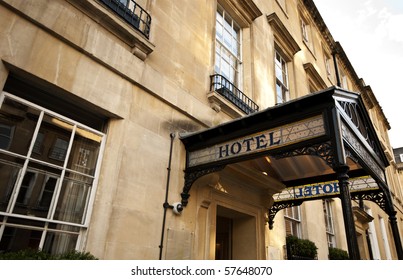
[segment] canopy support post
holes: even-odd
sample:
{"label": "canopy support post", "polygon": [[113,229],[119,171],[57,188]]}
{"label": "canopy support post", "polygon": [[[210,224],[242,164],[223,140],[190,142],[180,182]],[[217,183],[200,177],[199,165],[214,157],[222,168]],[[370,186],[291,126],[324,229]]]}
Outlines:
{"label": "canopy support post", "polygon": [[340,194],[340,198],[342,206],[344,222],[346,235],[349,254],[350,259],[355,260],[359,260],[360,258],[359,248],[356,234],[355,225],[350,195],[349,184],[348,180],[349,178],[348,174],[349,168],[347,165],[341,165],[335,169],[339,183]]}

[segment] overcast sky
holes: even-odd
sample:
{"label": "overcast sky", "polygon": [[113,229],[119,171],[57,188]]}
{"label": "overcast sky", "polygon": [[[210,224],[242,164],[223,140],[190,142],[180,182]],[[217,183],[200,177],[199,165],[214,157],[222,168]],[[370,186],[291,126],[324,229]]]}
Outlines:
{"label": "overcast sky", "polygon": [[340,42],[358,76],[364,79],[365,83],[371,87],[390,124],[389,137],[393,148],[403,147],[403,22],[403,0],[313,0],[334,39]]}

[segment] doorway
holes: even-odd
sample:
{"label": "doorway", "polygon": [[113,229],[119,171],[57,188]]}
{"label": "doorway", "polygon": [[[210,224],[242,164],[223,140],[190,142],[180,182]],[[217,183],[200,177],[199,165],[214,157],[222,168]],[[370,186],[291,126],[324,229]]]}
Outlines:
{"label": "doorway", "polygon": [[217,206],[216,229],[215,260],[236,260],[257,259],[257,240],[256,217],[230,209],[221,206]]}

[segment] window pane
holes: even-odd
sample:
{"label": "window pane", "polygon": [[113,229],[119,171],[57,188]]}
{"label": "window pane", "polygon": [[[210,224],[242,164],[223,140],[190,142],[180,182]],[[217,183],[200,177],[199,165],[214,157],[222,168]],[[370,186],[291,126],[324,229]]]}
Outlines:
{"label": "window pane", "polygon": [[230,31],[225,29],[224,32],[223,42],[226,48],[231,49],[232,43],[231,45],[232,39],[230,32]]}
{"label": "window pane", "polygon": [[89,194],[91,189],[92,179],[88,177],[72,173],[70,173],[68,178],[64,178],[62,187],[57,205],[55,214],[54,219],[70,222],[82,224],[83,222],[84,215],[87,209],[87,205],[89,198]]}
{"label": "window pane", "polygon": [[51,232],[47,232],[43,248],[43,251],[54,255],[72,251],[75,250],[76,243],[77,241],[78,235],[69,234],[67,233]]}
{"label": "window pane", "polygon": [[277,99],[277,103],[282,103],[284,102],[283,97],[283,89],[281,85],[282,84],[277,83],[276,86]]}
{"label": "window pane", "polygon": [[51,204],[52,200],[55,190],[58,179],[58,178],[46,176],[48,177],[45,180],[44,187],[43,185],[41,196],[40,195],[38,206],[43,209],[47,209],[48,210]]}
{"label": "window pane", "polygon": [[44,227],[44,222],[32,221],[27,220],[23,219],[9,218],[8,217],[7,222],[11,224],[21,224],[26,228],[21,228],[12,226],[6,224],[4,230],[3,235],[0,241],[0,251],[16,251],[28,248],[38,249],[39,245],[42,235],[42,230],[40,229]]}
{"label": "window pane", "polygon": [[215,59],[215,67],[214,69],[215,73],[220,73],[220,55],[219,48],[216,48]]}
{"label": "window pane", "polygon": [[40,132],[39,132],[37,136],[34,144],[33,153],[35,153],[41,155],[42,155],[43,151],[43,147],[44,135],[45,137],[44,133]]}
{"label": "window pane", "polygon": [[64,121],[49,115],[46,113],[41,124],[40,130],[35,141],[34,149],[32,155],[33,158],[61,166],[63,166],[67,154],[67,150],[73,128],[73,125]]}
{"label": "window pane", "polygon": [[18,194],[16,204],[14,208],[13,213],[20,214],[37,217],[47,218],[56,186],[58,178],[58,176],[49,174],[38,170],[29,169],[25,174]]}
{"label": "window pane", "polygon": [[225,78],[231,82],[233,82],[233,80],[231,78],[230,70],[230,66],[228,62],[223,60],[221,62],[221,76],[222,74]]}
{"label": "window pane", "polygon": [[40,241],[42,235],[42,231],[38,230],[30,229],[26,229],[6,226],[3,233],[0,243],[0,251],[16,251],[28,248],[38,249]]}
{"label": "window pane", "polygon": [[236,86],[239,87],[239,82],[240,80],[238,76],[240,72],[239,68],[241,64],[240,60],[241,56],[240,32],[240,28],[234,20],[218,5],[218,8],[216,22],[216,52],[215,69],[216,73],[223,75],[227,79]]}
{"label": "window pane", "polygon": [[276,78],[281,82],[283,82],[283,72],[281,68],[277,66],[275,68]]}
{"label": "window pane", "polygon": [[[88,207],[89,199],[94,181],[95,172],[103,137],[102,133],[83,128],[79,123],[56,116],[52,112],[38,108],[34,105],[25,105],[6,94],[0,109],[0,211],[4,212],[8,211],[14,214],[25,215],[23,219],[3,216],[0,221],[1,231],[0,250],[18,250],[30,247],[37,248],[42,241],[49,252],[58,252],[75,249],[79,233],[84,228],[62,225],[58,224],[59,220],[82,224]],[[46,219],[46,222],[34,221],[34,217]],[[23,164],[28,164],[26,172],[22,172]],[[32,154],[27,153],[32,146]]]}
{"label": "window pane", "polygon": [[17,203],[26,205],[30,199],[30,194],[35,183],[36,179],[36,173],[34,172],[27,171],[22,181],[17,198]]}
{"label": "window pane", "polygon": [[66,140],[58,138],[57,138],[52,147],[49,153],[49,158],[62,162],[64,162],[67,153],[68,145],[69,144],[67,138]]}
{"label": "window pane", "polygon": [[10,200],[13,189],[22,166],[8,161],[4,161],[5,157],[0,154],[0,211],[6,211],[8,205]]}
{"label": "window pane", "polygon": [[28,152],[33,134],[36,127],[38,118],[40,114],[40,111],[6,97],[0,109],[0,127],[2,127],[0,139],[1,142],[0,149],[3,149],[26,156]]}
{"label": "window pane", "polygon": [[0,124],[0,149],[8,150],[11,144],[11,140],[14,133],[14,126],[4,124]]}
{"label": "window pane", "polygon": [[73,143],[73,145],[68,164],[67,168],[76,171],[80,172],[85,174],[94,175],[100,147],[100,144],[102,140],[102,136],[81,128],[77,128]]}
{"label": "window pane", "polygon": [[63,166],[65,160],[67,155],[67,151],[73,128],[73,125],[67,122],[49,115],[46,113],[40,127],[40,132],[35,140],[34,150],[32,156],[34,158],[42,161],[51,163],[56,165]]}

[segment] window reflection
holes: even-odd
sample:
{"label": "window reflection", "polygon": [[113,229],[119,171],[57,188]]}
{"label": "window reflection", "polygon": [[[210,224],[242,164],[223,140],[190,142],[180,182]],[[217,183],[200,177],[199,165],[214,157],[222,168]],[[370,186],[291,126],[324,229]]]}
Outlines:
{"label": "window reflection", "polygon": [[45,218],[48,217],[52,199],[55,191],[56,185],[58,181],[58,176],[55,174],[52,175],[48,173],[38,170],[29,169],[25,174],[19,189],[17,198],[13,213]]}
{"label": "window reflection", "polygon": [[78,175],[71,173],[69,178],[64,178],[59,198],[57,205],[55,214],[54,219],[69,222],[78,223],[82,223],[84,218],[87,207],[87,204],[89,200],[90,186],[91,180],[87,177]]}
{"label": "window reflection", "polygon": [[33,135],[40,113],[40,111],[13,100],[9,99],[5,99],[0,109],[0,151],[5,150],[22,155],[27,155]]}
{"label": "window reflection", "polygon": [[[23,100],[8,94],[4,94],[3,103],[0,104],[0,242],[0,251],[12,251],[29,248],[39,248],[51,253],[60,253],[75,249],[77,245],[78,235],[85,227],[85,220],[93,187],[103,134],[35,105],[27,103]],[[73,223],[73,225],[66,225],[61,222]]]}
{"label": "window reflection", "polygon": [[33,158],[51,163],[56,165],[63,166],[67,155],[68,147],[70,139],[72,135],[74,125],[58,118],[56,118],[48,114],[45,114],[42,122],[40,128],[39,132],[36,137],[33,152]]}

